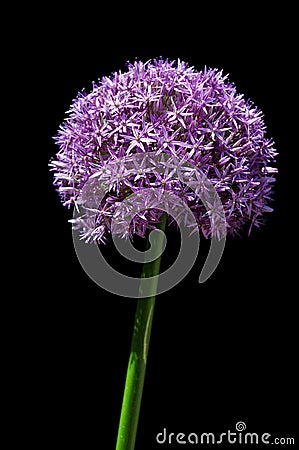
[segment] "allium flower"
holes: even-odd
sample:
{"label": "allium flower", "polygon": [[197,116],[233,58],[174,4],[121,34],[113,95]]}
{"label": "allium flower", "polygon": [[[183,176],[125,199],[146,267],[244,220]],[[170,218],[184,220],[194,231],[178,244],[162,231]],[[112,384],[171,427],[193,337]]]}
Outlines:
{"label": "allium flower", "polygon": [[[260,225],[262,213],[272,211],[269,205],[276,169],[272,167],[276,154],[273,141],[267,137],[262,113],[253,103],[237,93],[235,86],[217,69],[209,69],[199,72],[185,63],[158,59],[146,63],[138,62],[128,66],[128,71],[103,78],[94,84],[91,93],[81,92],[74,101],[67,117],[59,129],[56,141],[60,150],[50,164],[55,173],[54,183],[58,190],[64,205],[68,206],[77,203],[85,183],[98,173],[99,182],[106,180],[103,169],[108,166],[109,190],[99,208],[96,221],[93,225],[81,219],[80,225],[85,239],[103,241],[110,232],[110,220],[122,200],[143,188],[161,187],[174,193],[186,202],[194,214],[199,228],[205,237],[210,237],[209,214],[193,192],[172,176],[166,165],[164,175],[142,170],[142,165],[124,176],[124,168],[117,166],[119,158],[152,152],[156,155],[163,152],[188,162],[201,170],[214,186],[222,202],[226,218],[228,233],[235,234],[245,225],[251,230],[252,225]],[[143,236],[159,222],[161,212],[149,208],[132,220],[131,233]]]}

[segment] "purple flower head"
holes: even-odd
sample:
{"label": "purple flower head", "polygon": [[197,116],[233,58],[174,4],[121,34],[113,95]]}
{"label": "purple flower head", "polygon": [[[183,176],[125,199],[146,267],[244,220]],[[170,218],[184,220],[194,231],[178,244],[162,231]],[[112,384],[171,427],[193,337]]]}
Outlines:
{"label": "purple flower head", "polygon": [[[148,188],[159,187],[176,195],[186,203],[193,213],[198,227],[207,239],[211,234],[210,218],[205,206],[200,202],[192,190],[174,176],[168,164],[163,171],[147,170],[143,165],[141,155],[158,155],[163,153],[179,160],[183,160],[200,170],[214,187],[222,202],[228,233],[235,234],[246,225],[250,233],[253,224],[259,226],[263,213],[273,210],[268,206],[276,169],[272,167],[276,154],[273,141],[266,137],[266,129],[261,111],[237,92],[235,86],[217,69],[207,69],[199,72],[183,62],[158,59],[146,63],[138,62],[128,66],[127,72],[114,74],[110,77],[105,77],[94,84],[91,93],[81,92],[74,101],[55,138],[60,150],[50,164],[54,174],[54,181],[64,205],[69,207],[78,201],[87,182],[98,176],[98,182],[107,185],[107,192],[96,212],[96,221],[82,220],[78,222],[85,240],[104,241],[111,231],[111,219],[122,201],[132,194]],[[148,230],[154,228],[163,212],[145,205],[144,212],[135,216],[131,221],[130,234],[145,236]],[[137,156],[135,170],[126,170],[123,164],[117,164],[125,158]]]}

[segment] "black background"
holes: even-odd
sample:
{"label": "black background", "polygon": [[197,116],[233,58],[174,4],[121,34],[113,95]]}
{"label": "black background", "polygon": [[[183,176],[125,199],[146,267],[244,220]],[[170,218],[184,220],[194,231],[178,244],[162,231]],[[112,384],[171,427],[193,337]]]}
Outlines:
{"label": "black background", "polygon": [[[41,448],[50,443],[67,447],[113,449],[116,438],[136,301],[112,295],[95,285],[83,271],[74,252],[70,226],[67,221],[72,215],[60,204],[47,168],[48,161],[57,151],[52,139],[72,100],[83,87],[89,89],[93,80],[119,69],[125,70],[126,61],[145,60],[155,57],[181,58],[200,70],[205,66],[222,68],[245,96],[251,98],[264,112],[269,136],[273,137],[279,152],[278,163],[279,170],[274,196],[274,213],[268,215],[265,226],[248,236],[228,240],[223,257],[217,270],[205,284],[199,285],[197,279],[208,249],[208,244],[203,242],[197,264],[179,285],[157,298],[136,448],[142,450],[164,448],[155,442],[155,435],[165,427],[170,432],[223,432],[233,430],[237,421],[245,421],[249,432],[267,432],[279,437],[295,436],[295,427],[296,343],[296,273],[293,259],[297,237],[293,183],[296,151],[295,132],[290,126],[296,80],[293,74],[294,38],[292,11],[287,9],[262,12],[252,4],[241,11],[227,5],[220,10],[216,5],[202,9],[187,5],[168,5],[163,13],[161,4],[149,4],[136,12],[136,7],[114,5],[104,10],[82,5],[63,14],[59,8],[42,13],[32,45],[36,50],[40,73],[38,84],[45,94],[40,98],[42,139],[39,150],[44,157],[43,167],[48,178],[47,199],[47,245],[43,249],[45,295],[36,312],[40,337],[41,384],[40,397],[44,429],[41,439]],[[171,251],[162,264],[171,264]],[[178,236],[171,232],[168,237],[175,243]],[[38,39],[42,42],[42,50],[38,51]],[[181,448],[175,444],[166,448]]]}

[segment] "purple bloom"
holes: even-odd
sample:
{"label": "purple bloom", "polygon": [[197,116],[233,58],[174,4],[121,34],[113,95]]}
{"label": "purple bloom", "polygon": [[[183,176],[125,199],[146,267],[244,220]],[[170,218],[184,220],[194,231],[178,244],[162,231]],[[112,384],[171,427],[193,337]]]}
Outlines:
{"label": "purple bloom", "polygon": [[[209,216],[204,206],[182,182],[172,175],[171,169],[166,164],[164,175],[142,166],[141,158],[135,171],[118,166],[119,159],[140,154],[158,155],[163,152],[199,168],[210,181],[220,197],[225,213],[228,233],[234,234],[247,225],[249,233],[253,225],[259,226],[263,214],[272,210],[269,206],[276,168],[272,167],[276,155],[273,140],[266,137],[266,129],[261,111],[237,92],[235,86],[217,69],[206,69],[200,72],[180,61],[174,62],[160,59],[145,63],[137,62],[128,66],[128,72],[116,73],[94,84],[91,93],[81,92],[74,101],[55,139],[61,149],[49,165],[54,172],[54,181],[64,205],[69,207],[77,202],[87,181],[99,174],[99,182],[108,183],[108,192],[98,209],[96,221],[92,224],[81,219],[82,237],[103,242],[111,230],[111,218],[121,202],[131,194],[150,187],[162,187],[185,201],[194,214],[198,227],[206,238],[211,236]],[[143,214],[137,214],[131,224],[131,234],[145,236],[147,230],[154,228],[162,213],[147,205]]]}

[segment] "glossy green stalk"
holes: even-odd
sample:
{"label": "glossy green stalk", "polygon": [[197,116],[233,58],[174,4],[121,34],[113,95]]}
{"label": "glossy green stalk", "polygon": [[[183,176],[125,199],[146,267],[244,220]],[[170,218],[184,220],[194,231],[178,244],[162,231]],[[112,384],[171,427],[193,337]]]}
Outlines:
{"label": "glossy green stalk", "polygon": [[[141,402],[145,375],[154,308],[158,281],[158,276],[151,281],[151,290],[152,296],[145,298],[139,298],[136,311],[133,335],[125,385],[123,400],[116,447],[116,450],[134,450]],[[151,262],[144,264],[143,270],[141,278],[146,278],[158,275],[160,270],[161,256]],[[163,249],[163,233],[155,233],[155,242],[152,242],[160,254]],[[166,214],[163,214],[160,224],[159,229],[164,231],[166,222]],[[139,294],[143,295],[143,287],[141,279]]]}

